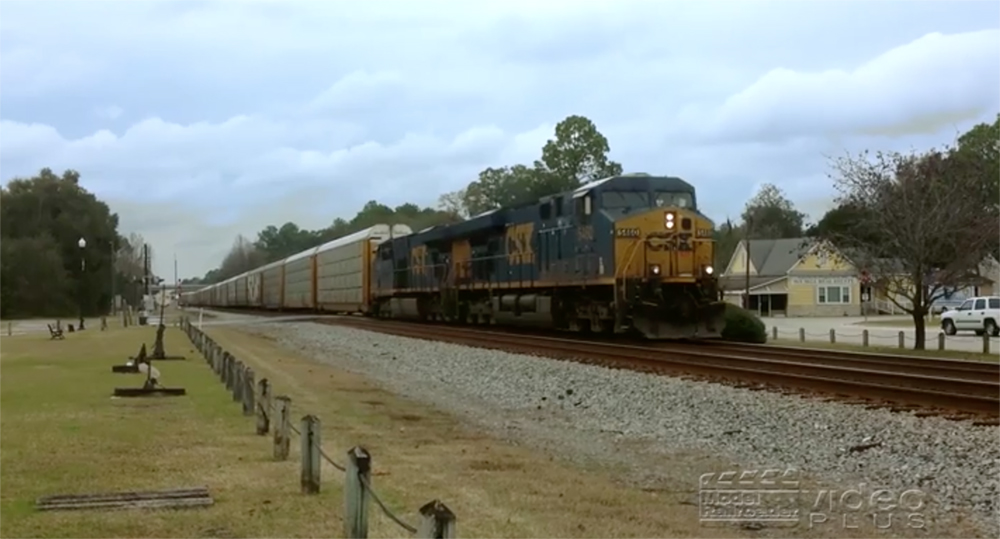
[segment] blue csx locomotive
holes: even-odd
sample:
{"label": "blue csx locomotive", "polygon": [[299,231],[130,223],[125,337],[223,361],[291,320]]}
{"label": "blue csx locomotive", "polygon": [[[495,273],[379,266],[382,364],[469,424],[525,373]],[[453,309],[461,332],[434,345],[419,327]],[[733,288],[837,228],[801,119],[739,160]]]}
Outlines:
{"label": "blue csx locomotive", "polygon": [[389,318],[434,320],[458,323],[541,326],[580,332],[622,333],[636,330],[650,339],[693,338],[718,338],[722,329],[724,305],[720,300],[714,267],[713,222],[698,210],[695,187],[680,178],[640,174],[616,176],[587,184],[575,190],[546,197],[532,204],[490,211],[456,224],[435,227],[381,242],[377,248],[371,282],[371,315]]}

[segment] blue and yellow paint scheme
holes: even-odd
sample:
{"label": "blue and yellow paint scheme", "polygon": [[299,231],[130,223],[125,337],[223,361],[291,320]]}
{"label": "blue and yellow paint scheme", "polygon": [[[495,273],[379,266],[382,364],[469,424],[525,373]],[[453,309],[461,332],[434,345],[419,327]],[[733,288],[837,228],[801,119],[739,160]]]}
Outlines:
{"label": "blue and yellow paint scheme", "polygon": [[459,323],[542,326],[575,331],[618,333],[636,331],[652,339],[720,337],[724,304],[719,300],[718,283],[712,263],[714,253],[713,222],[698,211],[695,188],[680,178],[666,176],[626,175],[608,178],[522,206],[493,210],[453,225],[436,227],[386,241],[379,246],[373,270],[372,302],[377,316],[449,321]]}

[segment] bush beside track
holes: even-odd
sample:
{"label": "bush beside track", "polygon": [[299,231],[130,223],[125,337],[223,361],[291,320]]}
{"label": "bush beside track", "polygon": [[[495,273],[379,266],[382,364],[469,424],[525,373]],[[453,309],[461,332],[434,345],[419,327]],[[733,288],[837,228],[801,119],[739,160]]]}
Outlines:
{"label": "bush beside track", "polygon": [[727,304],[724,315],[725,327],[722,332],[723,339],[729,341],[762,344],[767,342],[767,332],[764,323],[752,312],[734,305]]}

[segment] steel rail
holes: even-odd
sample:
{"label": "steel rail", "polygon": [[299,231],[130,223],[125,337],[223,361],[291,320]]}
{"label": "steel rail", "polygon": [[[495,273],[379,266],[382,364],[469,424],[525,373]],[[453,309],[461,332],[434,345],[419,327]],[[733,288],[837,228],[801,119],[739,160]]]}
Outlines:
{"label": "steel rail", "polygon": [[[980,415],[1000,416],[1000,382],[988,373],[973,373],[984,379],[969,379],[857,367],[857,360],[850,366],[804,362],[797,356],[797,361],[754,357],[745,354],[721,354],[710,349],[665,348],[579,340],[435,325],[403,323],[389,323],[364,319],[328,319],[323,323],[344,325],[426,340],[446,340],[477,347],[495,348],[532,354],[582,359],[608,366],[646,371],[686,373],[746,383],[751,382],[812,390],[865,399],[878,399],[939,409],[943,408]],[[771,352],[762,350],[761,355]]]}

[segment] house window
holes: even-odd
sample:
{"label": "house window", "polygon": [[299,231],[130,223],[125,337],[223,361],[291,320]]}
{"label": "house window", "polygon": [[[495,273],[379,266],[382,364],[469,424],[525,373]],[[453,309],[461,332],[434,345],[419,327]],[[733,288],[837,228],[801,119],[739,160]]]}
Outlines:
{"label": "house window", "polygon": [[817,289],[817,304],[849,304],[851,300],[850,295],[850,286],[819,286]]}

